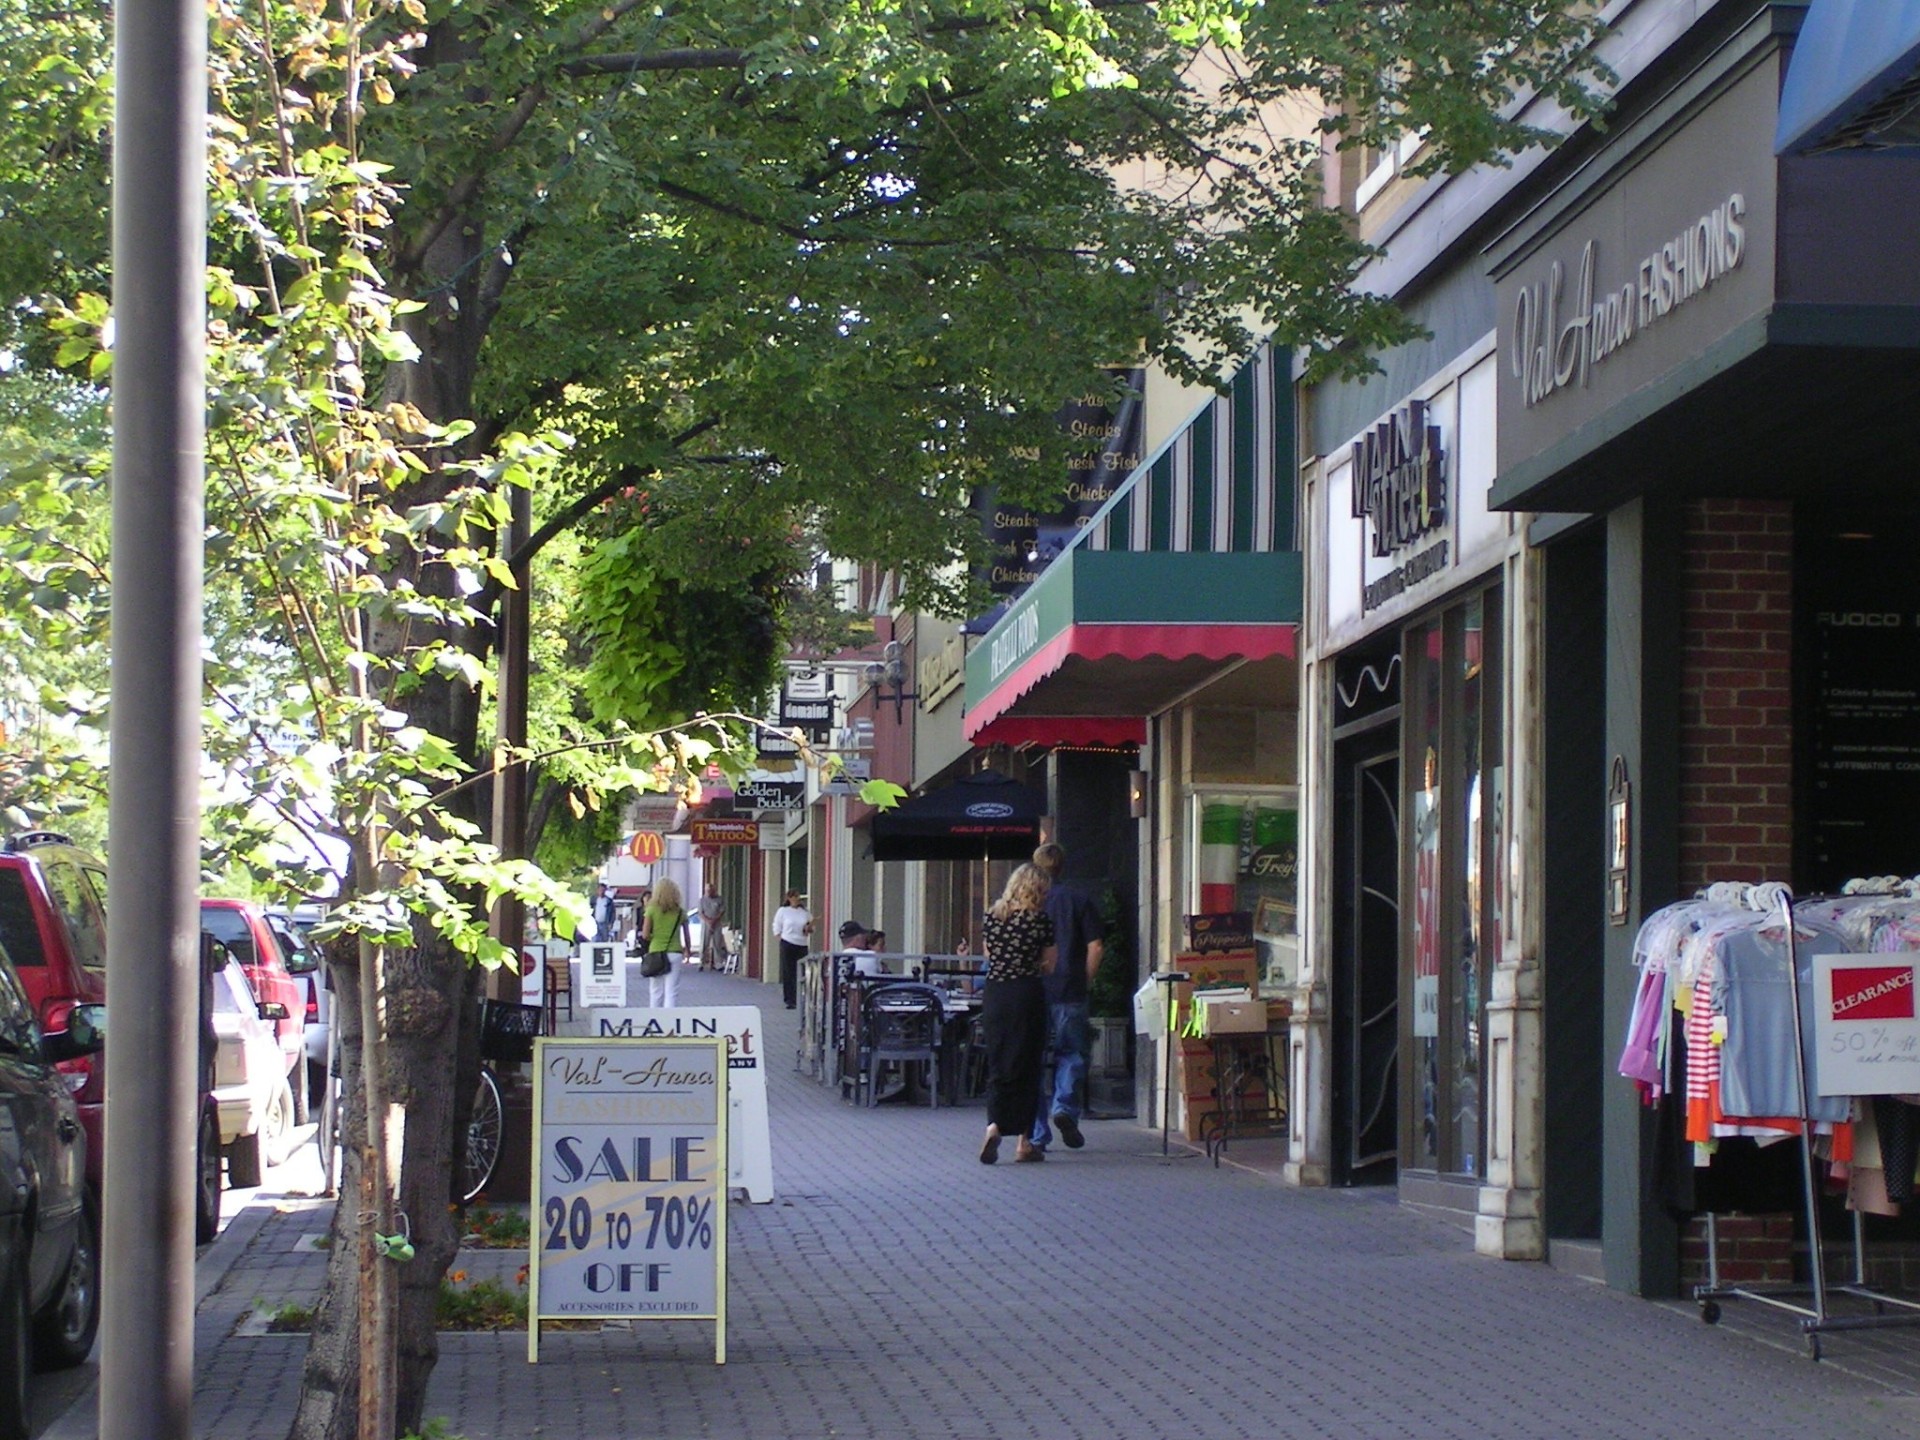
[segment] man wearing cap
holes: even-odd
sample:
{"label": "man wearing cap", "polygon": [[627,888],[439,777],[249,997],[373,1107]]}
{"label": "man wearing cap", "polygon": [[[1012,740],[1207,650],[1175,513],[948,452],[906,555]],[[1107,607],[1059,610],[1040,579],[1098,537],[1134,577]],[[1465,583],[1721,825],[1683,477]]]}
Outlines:
{"label": "man wearing cap", "polygon": [[838,931],[841,952],[853,955],[855,973],[866,975],[881,974],[880,962],[870,947],[867,927],[862,923],[851,919],[843,922]]}
{"label": "man wearing cap", "polygon": [[1033,863],[1051,882],[1044,906],[1053,923],[1059,961],[1043,978],[1048,1012],[1048,1038],[1055,1056],[1052,1076],[1042,1073],[1040,1102],[1029,1138],[1034,1149],[1045,1151],[1056,1129],[1069,1149],[1082,1147],[1080,1088],[1088,1067],[1091,1039],[1088,990],[1104,954],[1103,926],[1097,907],[1080,888],[1062,879],[1066,851],[1058,844],[1047,842],[1034,851]]}

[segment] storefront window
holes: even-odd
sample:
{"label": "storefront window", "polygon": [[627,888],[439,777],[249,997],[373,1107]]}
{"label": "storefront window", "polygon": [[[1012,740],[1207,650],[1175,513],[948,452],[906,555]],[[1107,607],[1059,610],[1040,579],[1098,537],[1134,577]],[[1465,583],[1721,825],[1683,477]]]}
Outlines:
{"label": "storefront window", "polygon": [[1413,899],[1407,918],[1409,1035],[1414,1082],[1407,1164],[1459,1174],[1482,1175],[1485,1163],[1485,1010],[1492,967],[1499,956],[1504,898],[1501,881],[1503,792],[1498,592],[1485,592],[1406,632],[1406,653],[1412,703],[1407,725],[1409,864]]}
{"label": "storefront window", "polygon": [[1444,628],[1438,621],[1409,632],[1409,673],[1413,678],[1413,711],[1409,725],[1413,901],[1411,912],[1411,1025],[1417,1113],[1410,1162],[1417,1168],[1437,1168],[1440,1161],[1440,1138],[1446,1107],[1439,1061],[1442,1008],[1442,955],[1446,953],[1443,862],[1443,746]]}
{"label": "storefront window", "polygon": [[1261,961],[1262,994],[1275,995],[1294,984],[1298,974],[1298,791],[1289,786],[1266,789],[1196,793],[1192,802],[1190,915],[1244,915]]}

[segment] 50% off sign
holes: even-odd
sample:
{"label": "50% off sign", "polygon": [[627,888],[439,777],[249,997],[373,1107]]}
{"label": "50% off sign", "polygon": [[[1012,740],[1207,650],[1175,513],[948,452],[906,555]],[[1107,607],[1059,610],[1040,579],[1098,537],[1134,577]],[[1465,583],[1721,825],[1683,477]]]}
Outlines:
{"label": "50% off sign", "polygon": [[541,1321],[564,1319],[666,1319],[715,1321],[715,1363],[725,1361],[727,1150],[727,1062],[724,1039],[540,1039],[535,1050],[535,1196],[538,1221],[532,1240],[528,1359],[537,1363]]}

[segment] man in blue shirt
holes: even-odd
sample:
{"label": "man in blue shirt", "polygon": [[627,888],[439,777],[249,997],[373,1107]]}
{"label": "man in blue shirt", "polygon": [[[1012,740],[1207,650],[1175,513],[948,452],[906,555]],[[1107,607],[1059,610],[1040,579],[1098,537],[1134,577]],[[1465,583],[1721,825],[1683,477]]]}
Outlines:
{"label": "man in blue shirt", "polygon": [[1090,1055],[1089,983],[1102,961],[1103,927],[1096,905],[1079,887],[1062,879],[1066,851],[1051,841],[1035,850],[1032,861],[1051,881],[1045,907],[1053,923],[1058,959],[1051,973],[1045,977],[1049,1040],[1055,1059],[1051,1078],[1042,1072],[1040,1104],[1029,1139],[1034,1148],[1046,1150],[1056,1128],[1068,1149],[1079,1149],[1085,1142],[1079,1123],[1082,1113],[1080,1094]]}

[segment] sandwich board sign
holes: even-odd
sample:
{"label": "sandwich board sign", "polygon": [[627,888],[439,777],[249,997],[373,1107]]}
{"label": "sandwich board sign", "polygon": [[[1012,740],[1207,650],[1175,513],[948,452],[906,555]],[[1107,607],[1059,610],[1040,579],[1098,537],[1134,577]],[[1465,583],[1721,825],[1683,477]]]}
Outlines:
{"label": "sandwich board sign", "polygon": [[561,1035],[602,1038],[686,1038],[725,1041],[727,1057],[729,1112],[727,1183],[756,1204],[772,1202],[773,1192],[764,1031],[758,1006],[725,1006],[661,1009],[612,1007],[578,1011],[557,1023]]}
{"label": "sandwich board sign", "polygon": [[535,1040],[532,1216],[528,1363],[538,1363],[541,1321],[564,1319],[711,1320],[715,1323],[715,1364],[725,1364],[728,1071],[722,1040],[542,1038]]}

